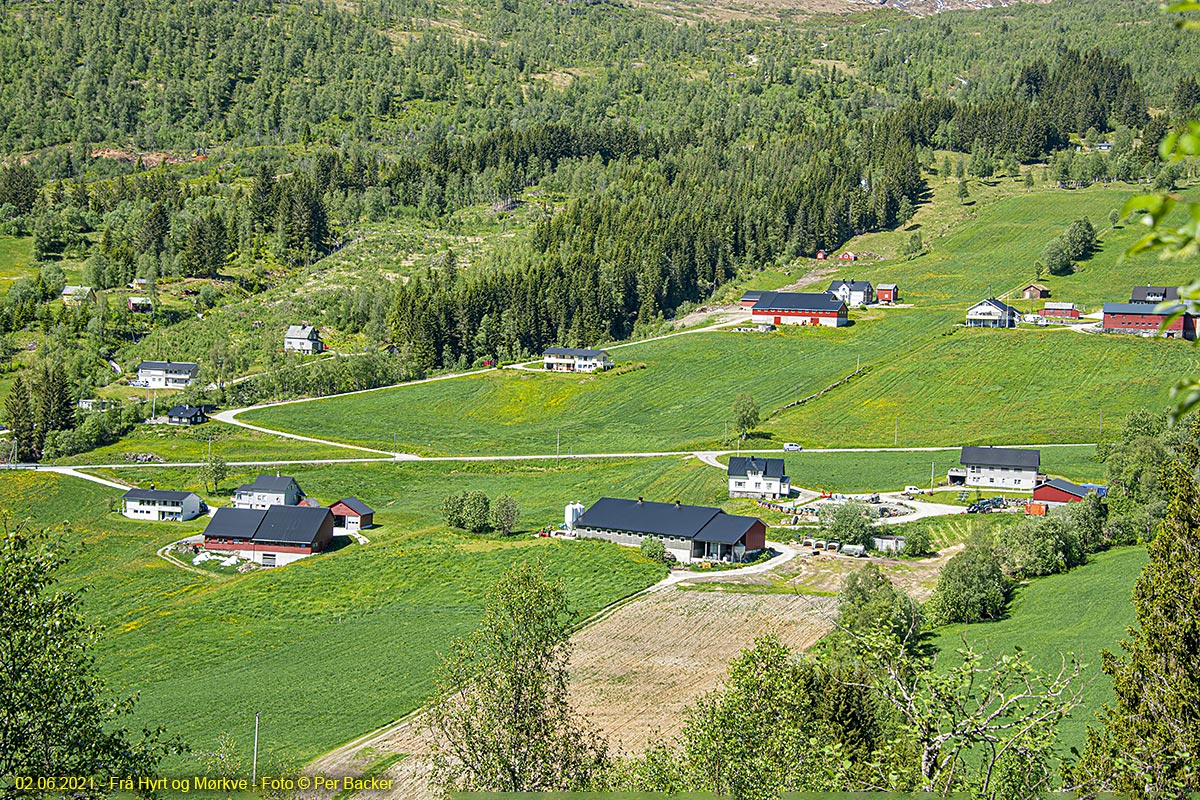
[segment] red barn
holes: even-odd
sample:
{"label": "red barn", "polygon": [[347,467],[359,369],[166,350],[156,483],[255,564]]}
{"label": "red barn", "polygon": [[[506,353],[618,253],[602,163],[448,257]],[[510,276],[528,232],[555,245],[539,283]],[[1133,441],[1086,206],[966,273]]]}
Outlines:
{"label": "red barn", "polygon": [[[1161,326],[1165,319],[1181,306],[1175,306],[1159,312],[1155,303],[1104,303],[1102,330],[1109,333],[1138,333],[1148,335],[1159,335]],[[1184,314],[1174,320],[1161,334],[1168,338],[1195,339],[1195,323],[1192,315]]]}
{"label": "red barn", "polygon": [[894,303],[898,301],[898,287],[894,284],[879,284],[876,288],[876,300],[880,303]]}
{"label": "red barn", "polygon": [[856,256],[853,252],[847,251],[842,253],[838,256],[838,260],[845,261],[856,261]]}
{"label": "red barn", "polygon": [[1068,319],[1078,320],[1080,317],[1080,310],[1072,303],[1057,302],[1055,303],[1046,303],[1041,312],[1042,316],[1047,318]]}
{"label": "red barn", "polygon": [[740,305],[745,308],[752,308],[761,298],[764,292],[760,291],[746,291],[743,295],[740,301]]}
{"label": "red barn", "polygon": [[827,255],[826,251],[822,250],[817,250],[815,256],[816,260],[827,260]]}
{"label": "red barn", "polygon": [[371,527],[373,523],[373,510],[363,502],[351,496],[338,501],[330,506],[330,510],[334,516],[334,527],[343,528],[348,531],[355,531]]}
{"label": "red barn", "polygon": [[1033,492],[1033,500],[1037,503],[1043,503],[1049,505],[1058,505],[1082,501],[1091,490],[1062,479],[1054,478],[1036,486]]}
{"label": "red barn", "polygon": [[333,529],[333,515],[326,509],[279,505],[273,505],[266,509],[218,508],[203,532],[205,550],[236,553],[240,557],[268,567],[281,566],[326,549],[331,542]]}
{"label": "red barn", "polygon": [[784,324],[840,327],[848,324],[848,313],[846,303],[829,292],[819,293],[764,292],[752,308],[752,319],[755,323],[780,325]]}

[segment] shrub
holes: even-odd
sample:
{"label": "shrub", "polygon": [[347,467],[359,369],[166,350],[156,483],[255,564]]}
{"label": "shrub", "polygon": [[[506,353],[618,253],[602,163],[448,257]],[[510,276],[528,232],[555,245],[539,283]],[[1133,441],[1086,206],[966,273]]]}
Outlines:
{"label": "shrub", "polygon": [[1018,580],[1064,572],[1083,562],[1085,557],[1073,526],[1064,516],[1040,519],[1030,518],[1004,530],[998,535],[995,545],[997,557],[1005,574]]}
{"label": "shrub", "polygon": [[659,539],[654,537],[644,538],[640,545],[640,550],[643,556],[652,561],[659,562],[665,562],[667,552],[664,543]]}
{"label": "shrub", "polygon": [[997,617],[1003,612],[1009,587],[995,553],[983,543],[972,543],[963,551],[951,558],[942,571],[928,608],[930,617],[939,624],[958,622],[973,622]]}
{"label": "shrub", "polygon": [[821,507],[818,515],[821,528],[827,537],[835,538],[841,542],[869,547],[872,543],[873,529],[867,517],[870,511],[866,504],[859,502],[848,502],[840,505],[828,504]]}
{"label": "shrub", "polygon": [[932,546],[931,538],[928,530],[923,527],[917,527],[912,530],[905,532],[903,554],[911,556],[923,556],[932,552],[931,548]]}
{"label": "shrub", "polygon": [[488,497],[482,491],[469,491],[463,497],[461,509],[462,519],[462,527],[471,532],[476,533],[489,529],[490,515],[490,503]]}

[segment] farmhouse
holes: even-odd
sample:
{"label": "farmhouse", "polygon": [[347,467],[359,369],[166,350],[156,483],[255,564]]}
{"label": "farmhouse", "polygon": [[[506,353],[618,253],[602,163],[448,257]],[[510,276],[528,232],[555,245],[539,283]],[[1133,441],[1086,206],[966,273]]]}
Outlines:
{"label": "farmhouse", "polygon": [[1158,303],[1168,301],[1175,301],[1179,299],[1178,287],[1152,286],[1151,285],[1132,287],[1130,303]]}
{"label": "farmhouse", "polygon": [[1082,501],[1092,490],[1087,487],[1078,485],[1062,479],[1054,478],[1037,485],[1033,491],[1033,498],[1035,502],[1043,503],[1049,506],[1053,506]]}
{"label": "farmhouse", "polygon": [[949,470],[949,483],[1000,489],[1032,490],[1036,486],[1040,461],[1040,450],[965,446],[961,450],[960,462],[962,468]]}
{"label": "farmhouse", "polygon": [[191,384],[198,374],[198,364],[191,362],[151,361],[141,361],[137,368],[138,377],[136,382],[130,382],[134,385],[149,388],[166,388],[170,389],[183,388]]}
{"label": "farmhouse", "polygon": [[208,417],[204,408],[200,406],[194,406],[186,404],[179,404],[174,406],[168,411],[167,420],[169,424],[178,425],[194,425],[204,423],[208,421]]}
{"label": "farmhouse", "polygon": [[754,517],[729,515],[716,508],[666,503],[644,502],[642,498],[635,500],[602,498],[570,524],[569,529],[578,537],[597,538],[625,545],[638,546],[648,538],[656,538],[662,541],[668,551],[681,563],[705,560],[726,561],[743,561],[747,553],[765,549],[766,525]]}
{"label": "farmhouse", "polygon": [[152,298],[131,296],[127,298],[127,307],[130,312],[139,313],[148,313],[152,311]]}
{"label": "farmhouse", "polygon": [[731,457],[727,471],[730,497],[742,497],[768,499],[776,499],[790,495],[790,479],[785,473],[784,459],[774,458],[742,457]]}
{"label": "farmhouse", "polygon": [[828,292],[822,293],[764,292],[752,308],[752,320],[756,323],[835,326],[844,326],[848,324],[848,313],[846,303]]}
{"label": "farmhouse", "polygon": [[835,280],[830,285],[828,291],[851,307],[860,307],[875,302],[875,292],[870,281],[842,280]]}
{"label": "farmhouse", "polygon": [[1074,319],[1076,320],[1080,318],[1080,310],[1076,307],[1074,303],[1058,302],[1047,302],[1041,312],[1041,315],[1046,318],[1069,319]]}
{"label": "farmhouse", "polygon": [[156,521],[186,521],[194,518],[201,513],[202,504],[198,495],[191,492],[134,488],[127,491],[123,496],[123,515],[132,519]]}
{"label": "farmhouse", "polygon": [[552,347],[545,350],[543,354],[544,369],[549,371],[568,372],[592,372],[611,368],[614,364],[605,350]]}
{"label": "farmhouse", "polygon": [[973,327],[1010,328],[1016,327],[1020,318],[1020,313],[1015,309],[1000,301],[993,298],[988,298],[973,305],[967,310],[966,319],[966,326]]}
{"label": "farmhouse", "polygon": [[329,507],[334,516],[334,527],[344,529],[348,531],[356,531],[373,526],[373,510],[359,499],[352,497],[348,497],[338,501]]}
{"label": "farmhouse", "polygon": [[284,352],[294,352],[306,355],[319,354],[325,350],[325,344],[321,341],[319,332],[314,326],[300,325],[290,325],[285,334],[283,348]]}
{"label": "farmhouse", "polygon": [[876,286],[876,300],[880,303],[895,303],[899,301],[898,292],[898,288],[896,284],[887,283]]}
{"label": "farmhouse", "polygon": [[61,298],[64,304],[70,306],[78,306],[95,299],[95,294],[93,288],[89,286],[65,285],[61,293]]}
{"label": "farmhouse", "polygon": [[1021,295],[1024,299],[1043,299],[1050,297],[1050,291],[1046,286],[1036,283],[1024,286],[1020,291]]}
{"label": "farmhouse", "polygon": [[266,509],[274,505],[297,506],[305,495],[294,478],[286,476],[259,474],[253,483],[240,486],[233,495],[232,504],[235,509]]}
{"label": "farmhouse", "polygon": [[204,531],[204,545],[207,550],[234,552],[240,557],[265,566],[281,566],[326,549],[332,540],[333,530],[333,515],[329,509],[276,505],[266,509],[218,508]]}

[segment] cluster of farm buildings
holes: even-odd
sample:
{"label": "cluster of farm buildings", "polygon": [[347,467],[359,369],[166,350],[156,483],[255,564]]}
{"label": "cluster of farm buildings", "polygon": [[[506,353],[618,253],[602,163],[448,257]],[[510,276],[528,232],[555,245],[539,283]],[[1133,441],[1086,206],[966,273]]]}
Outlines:
{"label": "cluster of farm buildings", "polygon": [[[346,497],[326,507],[304,493],[295,479],[288,476],[258,475],[254,482],[240,486],[233,494],[231,506],[216,509],[202,534],[204,548],[209,551],[224,552],[266,567],[280,566],[327,549],[337,532],[352,534],[374,525],[373,509],[355,497]],[[149,521],[182,521],[196,518],[207,510],[199,496],[192,492],[132,488],[123,495],[123,514],[128,518]]]}
{"label": "cluster of farm buildings", "polygon": [[[1133,286],[1129,302],[1107,302],[1103,305],[1099,330],[1105,333],[1131,333],[1146,336],[1162,335],[1168,338],[1194,339],[1196,335],[1195,315],[1185,313],[1176,287],[1154,286]],[[1023,315],[1019,310],[996,298],[989,298],[972,305],[967,311],[966,326],[973,327],[1015,328],[1022,321],[1077,323],[1082,317],[1082,311],[1076,304],[1067,302],[1046,302],[1041,310],[1032,315]],[[1034,283],[1023,287],[1019,292],[1024,299],[1046,299],[1050,293],[1047,287]]]}

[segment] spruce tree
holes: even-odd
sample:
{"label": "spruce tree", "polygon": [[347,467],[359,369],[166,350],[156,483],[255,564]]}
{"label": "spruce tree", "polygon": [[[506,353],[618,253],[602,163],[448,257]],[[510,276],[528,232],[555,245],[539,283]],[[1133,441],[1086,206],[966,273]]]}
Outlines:
{"label": "spruce tree", "polygon": [[19,462],[34,460],[34,418],[30,391],[23,375],[19,372],[5,401],[7,424],[11,432],[11,441],[15,450],[14,459]]}

